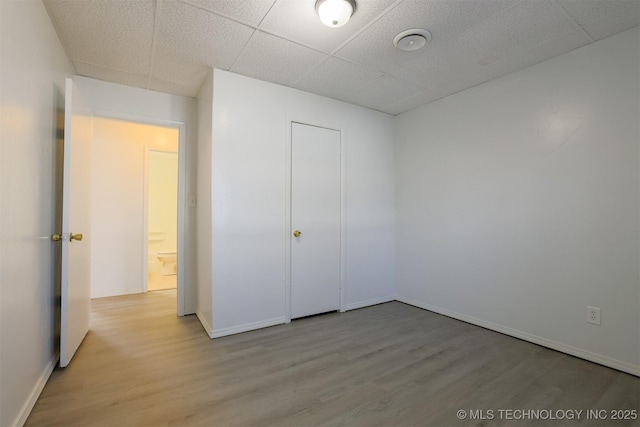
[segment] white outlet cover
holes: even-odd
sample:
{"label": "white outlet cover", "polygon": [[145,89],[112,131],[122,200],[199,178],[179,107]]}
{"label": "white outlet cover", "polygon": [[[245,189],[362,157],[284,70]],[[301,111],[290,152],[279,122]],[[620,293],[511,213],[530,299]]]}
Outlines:
{"label": "white outlet cover", "polygon": [[595,324],[596,325],[600,325],[601,323],[601,315],[600,308],[595,307],[587,306],[587,310],[586,314],[587,318],[587,323]]}

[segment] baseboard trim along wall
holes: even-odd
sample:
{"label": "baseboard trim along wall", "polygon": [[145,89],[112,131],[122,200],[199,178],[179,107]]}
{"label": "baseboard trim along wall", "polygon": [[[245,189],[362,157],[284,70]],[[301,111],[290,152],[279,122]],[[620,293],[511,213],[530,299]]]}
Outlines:
{"label": "baseboard trim along wall", "polygon": [[[214,330],[205,319],[205,317],[197,310],[196,315],[210,338],[216,338],[250,331],[254,330],[286,323],[285,317],[279,317],[262,321]],[[345,308],[345,311],[353,310],[383,303],[391,302],[396,300],[396,295],[388,295],[388,296],[347,304]]]}
{"label": "baseboard trim along wall", "polygon": [[227,328],[220,329],[214,330],[210,333],[210,338],[217,338],[225,336],[249,331],[268,327],[286,323],[284,316],[275,318],[257,322],[240,325]]}
{"label": "baseboard trim along wall", "polygon": [[[409,298],[393,295],[347,304],[346,311],[353,310],[392,301],[397,301],[440,314],[451,318],[469,323],[555,350],[640,377],[640,365],[635,365],[555,341],[525,332],[452,311]],[[206,322],[199,312],[195,312],[197,316],[210,338],[217,338],[286,323],[284,317],[277,318],[215,330]]]}
{"label": "baseboard trim along wall", "polygon": [[59,360],[59,353],[54,356],[54,358],[48,362],[38,380],[35,384],[27,400],[22,407],[17,417],[12,426],[16,427],[20,427],[24,425],[52,373]]}
{"label": "baseboard trim along wall", "polygon": [[409,298],[398,296],[397,301],[440,314],[449,317],[482,327],[520,339],[555,350],[615,369],[621,371],[640,377],[640,365],[635,365],[624,362],[555,341],[486,321],[473,317],[428,304]]}
{"label": "baseboard trim along wall", "polygon": [[396,295],[391,295],[383,297],[377,298],[358,302],[347,304],[344,311],[348,311],[366,307],[379,304],[384,303],[390,302],[396,300]]}
{"label": "baseboard trim along wall", "polygon": [[213,330],[211,326],[207,321],[205,316],[198,310],[196,310],[196,316],[200,322],[207,334],[210,338],[213,338]]}
{"label": "baseboard trim along wall", "polygon": [[117,296],[132,295],[138,294],[142,293],[140,289],[128,289],[126,290],[113,293],[112,292],[102,293],[92,294],[91,297],[92,299],[97,298],[104,298]]}

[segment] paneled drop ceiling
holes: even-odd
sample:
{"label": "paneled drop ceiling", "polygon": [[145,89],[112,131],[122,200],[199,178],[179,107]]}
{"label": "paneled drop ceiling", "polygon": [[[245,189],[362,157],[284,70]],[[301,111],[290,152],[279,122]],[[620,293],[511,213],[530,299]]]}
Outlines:
{"label": "paneled drop ceiling", "polygon": [[[334,98],[395,115],[484,82],[548,59],[639,25],[640,21],[640,0],[357,0],[357,11],[343,28],[331,29],[321,24],[315,12],[315,0],[44,0],[55,27],[77,74],[112,82],[180,95],[195,97],[205,77],[212,67]],[[393,45],[393,39],[400,31],[420,27],[431,32],[432,38],[425,48],[412,52],[399,51]]]}

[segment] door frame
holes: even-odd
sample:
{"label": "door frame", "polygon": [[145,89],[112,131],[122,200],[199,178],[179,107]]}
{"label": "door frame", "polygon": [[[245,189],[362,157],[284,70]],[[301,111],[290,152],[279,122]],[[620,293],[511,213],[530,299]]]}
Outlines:
{"label": "door frame", "polygon": [[[166,120],[132,114],[100,110],[94,110],[94,115],[97,117],[130,122],[139,124],[174,128],[178,129],[179,136],[178,141],[178,199],[177,214],[178,220],[177,231],[177,316],[185,316],[185,274],[186,270],[185,257],[185,253],[187,234],[187,182],[186,163],[187,159],[186,128],[186,123],[181,121]],[[148,252],[143,252],[143,271],[145,275],[148,270]],[[146,290],[147,277],[144,277],[144,284],[143,288]],[[143,245],[147,246],[147,242],[143,242]]]}
{"label": "door frame", "polygon": [[291,236],[293,231],[291,218],[292,200],[292,129],[293,123],[327,129],[340,132],[340,248],[340,301],[339,308],[340,312],[346,312],[346,291],[345,287],[346,269],[346,175],[346,131],[345,126],[341,126],[331,123],[324,123],[313,120],[294,118],[287,118],[286,122],[285,155],[285,258],[285,323],[291,323],[291,293],[292,289],[291,278]]}

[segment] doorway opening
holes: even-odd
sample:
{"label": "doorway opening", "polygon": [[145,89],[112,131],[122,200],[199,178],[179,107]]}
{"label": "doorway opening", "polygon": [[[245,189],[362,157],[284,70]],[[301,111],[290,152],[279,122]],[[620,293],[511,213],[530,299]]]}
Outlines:
{"label": "doorway opening", "polygon": [[177,288],[177,213],[178,187],[178,151],[167,151],[147,148],[145,158],[145,189],[144,193],[147,237],[147,248],[144,252],[148,254],[147,272],[146,276],[147,282],[146,291],[153,291]]}
{"label": "doorway opening", "polygon": [[101,117],[95,117],[93,140],[91,222],[92,235],[91,244],[91,299],[96,298],[141,293],[158,289],[177,289],[177,311],[180,316],[180,296],[183,292],[182,269],[179,262],[185,226],[180,222],[179,201],[182,184],[179,177],[181,128]]}

